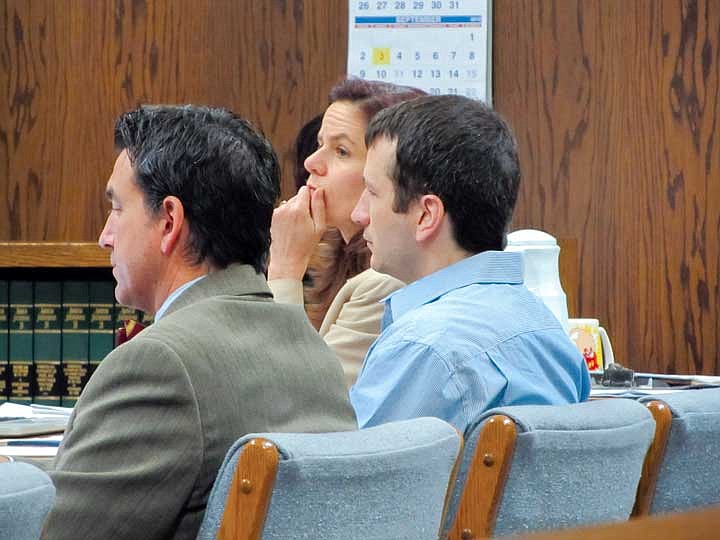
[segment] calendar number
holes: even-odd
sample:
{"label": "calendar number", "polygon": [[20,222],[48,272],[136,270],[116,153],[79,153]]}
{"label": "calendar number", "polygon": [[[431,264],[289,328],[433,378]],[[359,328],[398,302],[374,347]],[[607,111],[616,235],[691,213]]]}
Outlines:
{"label": "calendar number", "polygon": [[442,9],[442,1],[440,0],[432,0],[431,4],[431,8],[434,9]]}
{"label": "calendar number", "polygon": [[406,2],[403,0],[399,0],[401,1],[395,1],[394,4],[394,8],[397,9],[405,9],[406,6]]}
{"label": "calendar number", "polygon": [[415,0],[414,2],[413,0],[413,9],[417,9],[416,10],[425,8],[424,7],[424,2]]}
{"label": "calendar number", "polygon": [[358,3],[358,10],[369,10],[370,8],[370,2],[368,1],[361,1],[359,2]]}

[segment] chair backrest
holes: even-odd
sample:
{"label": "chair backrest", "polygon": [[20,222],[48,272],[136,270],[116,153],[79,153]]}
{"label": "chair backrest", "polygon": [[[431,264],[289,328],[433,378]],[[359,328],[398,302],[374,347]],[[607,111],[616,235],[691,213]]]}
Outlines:
{"label": "chair backrest", "polygon": [[317,540],[378,539],[438,539],[446,505],[448,489],[452,482],[462,447],[462,437],[452,426],[436,418],[419,418],[351,432],[315,434],[252,434],[239,439],[228,452],[212,490],[198,540],[232,540],[305,538]]}
{"label": "chair backrest", "polygon": [[629,399],[608,399],[577,404],[554,406],[512,406],[490,410],[468,429],[465,450],[447,515],[446,528],[450,540],[464,540],[594,524],[628,519],[632,510],[644,459],[656,428],[653,417],[643,405]]}
{"label": "chair backrest", "polygon": [[[663,396],[662,400],[670,410],[672,418],[664,453],[659,465],[653,498],[651,493],[646,509],[652,514],[690,509],[720,503],[720,388],[681,391]],[[640,400],[647,404],[658,399],[650,396]]]}
{"label": "chair backrest", "polygon": [[40,533],[44,520],[52,505],[55,494],[55,489],[49,476],[43,471],[29,464],[17,462],[1,462],[0,467],[0,537],[4,540],[36,540],[40,537]]}

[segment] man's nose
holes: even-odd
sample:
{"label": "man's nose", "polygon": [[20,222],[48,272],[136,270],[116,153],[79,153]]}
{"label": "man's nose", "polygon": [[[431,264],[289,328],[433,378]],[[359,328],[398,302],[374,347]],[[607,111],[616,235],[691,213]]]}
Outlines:
{"label": "man's nose", "polygon": [[360,198],[354,208],[351,214],[351,220],[356,224],[364,228],[369,225],[369,216],[367,198],[368,197],[367,190],[363,190]]}
{"label": "man's nose", "polygon": [[110,229],[110,224],[111,216],[108,216],[99,237],[98,241],[99,247],[107,249],[112,249],[112,235]]}

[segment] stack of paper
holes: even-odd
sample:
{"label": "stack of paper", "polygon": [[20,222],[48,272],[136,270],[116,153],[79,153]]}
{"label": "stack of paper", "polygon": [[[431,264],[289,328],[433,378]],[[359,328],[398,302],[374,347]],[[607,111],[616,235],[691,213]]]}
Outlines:
{"label": "stack of paper", "polygon": [[21,405],[7,402],[0,405],[0,439],[13,438],[22,438],[61,433],[65,430],[72,409],[57,407],[37,405]]}

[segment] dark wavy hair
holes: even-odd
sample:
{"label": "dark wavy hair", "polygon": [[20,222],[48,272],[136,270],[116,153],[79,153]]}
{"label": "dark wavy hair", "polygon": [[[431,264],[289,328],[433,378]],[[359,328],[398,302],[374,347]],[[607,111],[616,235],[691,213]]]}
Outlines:
{"label": "dark wavy hair", "polygon": [[[313,283],[305,291],[306,305],[309,318],[316,327],[320,326],[327,310],[338,291],[351,278],[369,268],[370,255],[362,235],[362,231],[355,235],[349,242],[345,243],[337,230],[332,229],[326,233],[310,264],[310,275]],[[329,96],[330,104],[337,102],[348,102],[359,108],[364,114],[368,124],[380,111],[396,104],[417,98],[427,94],[420,89],[388,83],[354,78],[349,78],[342,81],[331,89]]]}
{"label": "dark wavy hair", "polygon": [[234,263],[250,264],[260,273],[264,270],[270,243],[270,227],[274,205],[280,194],[280,169],[277,158],[269,142],[248,122],[226,109],[186,105],[182,106],[144,106],[124,114],[117,120],[115,128],[115,143],[118,149],[127,151],[134,171],[137,184],[143,193],[146,206],[153,213],[159,209],[165,197],[174,195],[181,201],[190,230],[187,254],[196,263],[206,261],[220,269]]}
{"label": "dark wavy hair", "polygon": [[499,114],[482,102],[459,96],[426,96],[385,110],[371,121],[366,133],[366,146],[371,146],[375,140],[381,137],[397,141],[394,170],[390,173],[396,191],[392,209],[397,212],[406,212],[411,202],[424,194],[435,194],[441,199],[452,225],[454,237],[459,246],[468,252],[477,253],[488,250],[502,250],[505,244],[506,230],[512,216],[518,193],[521,176],[516,140],[509,126]]}

